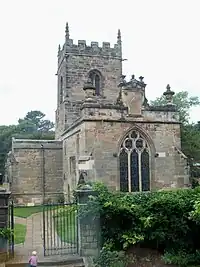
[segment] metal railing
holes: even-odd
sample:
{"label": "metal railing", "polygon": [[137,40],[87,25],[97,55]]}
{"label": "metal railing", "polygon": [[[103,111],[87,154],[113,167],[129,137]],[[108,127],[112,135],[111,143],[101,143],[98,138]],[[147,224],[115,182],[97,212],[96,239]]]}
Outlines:
{"label": "metal railing", "polygon": [[78,248],[78,242],[77,211],[77,207],[76,203],[66,203],[62,204],[58,203],[59,204],[43,204],[43,238],[44,256],[60,255],[71,254],[77,254]]}

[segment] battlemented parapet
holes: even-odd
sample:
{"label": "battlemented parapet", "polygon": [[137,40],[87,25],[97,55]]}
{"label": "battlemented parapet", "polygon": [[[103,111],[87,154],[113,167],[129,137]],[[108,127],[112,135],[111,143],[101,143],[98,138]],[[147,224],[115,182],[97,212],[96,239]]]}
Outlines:
{"label": "battlemented parapet", "polygon": [[104,57],[121,58],[122,56],[121,35],[120,30],[118,30],[117,43],[112,48],[110,42],[103,42],[101,46],[97,41],[92,41],[89,46],[85,40],[78,40],[78,44],[74,44],[74,40],[69,38],[69,30],[68,23],[66,24],[65,37],[65,42],[61,49],[60,45],[59,44],[58,53],[58,64],[59,66],[64,57],[70,54],[83,55],[97,56]]}

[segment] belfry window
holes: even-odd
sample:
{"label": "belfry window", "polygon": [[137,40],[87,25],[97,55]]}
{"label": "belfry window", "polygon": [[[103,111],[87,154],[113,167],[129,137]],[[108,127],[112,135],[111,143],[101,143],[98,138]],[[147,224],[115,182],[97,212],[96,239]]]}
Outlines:
{"label": "belfry window", "polygon": [[92,71],[91,73],[90,71],[89,77],[91,80],[93,85],[96,89],[96,95],[100,95],[100,88],[101,84],[100,86],[101,81],[100,78],[100,74],[96,71]]}
{"label": "belfry window", "polygon": [[150,150],[146,141],[139,132],[134,130],[127,135],[124,140],[121,146],[120,151],[119,159],[120,163],[120,190],[124,192],[128,192],[149,191],[150,189]]}

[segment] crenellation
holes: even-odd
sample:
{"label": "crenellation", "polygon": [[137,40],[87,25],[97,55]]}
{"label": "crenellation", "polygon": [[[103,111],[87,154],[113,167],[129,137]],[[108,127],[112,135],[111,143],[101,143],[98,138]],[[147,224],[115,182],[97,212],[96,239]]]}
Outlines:
{"label": "crenellation", "polygon": [[110,49],[110,42],[103,42],[102,45],[102,49],[105,50]]}
{"label": "crenellation", "polygon": [[86,48],[86,40],[78,40],[78,46],[81,50]]}
{"label": "crenellation", "polygon": [[92,41],[91,43],[91,47],[94,49],[98,49],[99,47],[99,43],[97,42]]}
{"label": "crenellation", "polygon": [[64,45],[63,47],[58,54],[59,60],[60,63],[65,55],[66,56],[68,54],[85,55],[92,56],[104,56],[117,57],[117,58],[121,57],[119,53],[119,46],[118,44],[114,44],[114,45],[112,48],[110,42],[103,42],[101,47],[100,45],[99,47],[99,43],[95,41],[92,41],[90,45],[87,45],[87,44],[86,40],[78,40],[78,44],[74,44],[72,39],[69,39]]}
{"label": "crenellation", "polygon": [[78,44],[73,43],[73,39],[69,39],[67,43],[66,44],[65,43],[63,47],[65,46],[70,47],[74,47],[74,48],[79,46],[80,44],[80,46],[83,45],[86,47],[91,48],[94,46],[96,46],[100,48],[108,47],[112,49],[118,48],[119,45],[118,44],[114,44],[113,47],[111,46],[110,42],[103,41],[102,44],[102,46],[99,46],[99,42],[95,41],[93,41],[89,44],[91,45],[87,45],[87,41],[85,40],[78,40]]}

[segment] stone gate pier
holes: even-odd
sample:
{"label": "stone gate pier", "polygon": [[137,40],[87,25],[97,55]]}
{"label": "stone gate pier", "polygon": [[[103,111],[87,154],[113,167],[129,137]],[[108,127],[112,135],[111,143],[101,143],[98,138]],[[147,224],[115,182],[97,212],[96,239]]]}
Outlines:
{"label": "stone gate pier", "polygon": [[[4,188],[0,187],[0,229],[5,229],[9,228],[9,198],[11,193]],[[8,240],[0,235],[0,262],[3,262],[4,259],[6,259],[9,251],[9,244]]]}

